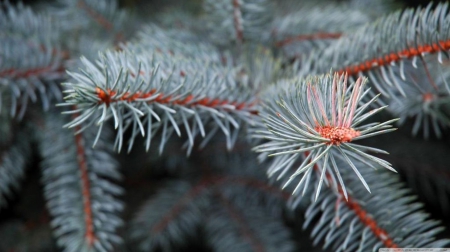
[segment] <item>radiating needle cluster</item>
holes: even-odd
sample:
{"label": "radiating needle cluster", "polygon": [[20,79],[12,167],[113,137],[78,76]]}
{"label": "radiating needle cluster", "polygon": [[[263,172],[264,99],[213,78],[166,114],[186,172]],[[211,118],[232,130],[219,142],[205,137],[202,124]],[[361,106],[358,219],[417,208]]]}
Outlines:
{"label": "radiating needle cluster", "polygon": [[[385,107],[367,110],[379,96],[369,97],[369,89],[365,88],[367,80],[361,76],[353,83],[349,83],[346,74],[325,75],[310,77],[303,79],[282,80],[273,88],[278,90],[278,99],[274,99],[273,90],[268,90],[268,98],[264,102],[264,107],[260,113],[265,123],[266,128],[254,134],[252,137],[269,140],[253,148],[258,152],[274,157],[268,171],[269,176],[279,174],[278,179],[291,175],[285,183],[284,188],[302,173],[303,175],[294,190],[295,194],[301,187],[305,193],[313,170],[317,171],[320,175],[316,195],[317,199],[325,177],[339,183],[346,198],[347,194],[339,169],[352,168],[366,188],[370,192],[369,187],[358,170],[367,168],[355,166],[355,159],[366,166],[374,168],[379,165],[395,172],[389,163],[366,152],[388,154],[385,151],[353,143],[353,141],[396,130],[391,125],[396,119],[381,123],[370,123],[362,125],[361,123],[374,114],[384,109]],[[337,159],[344,160],[348,167],[337,166]]]}

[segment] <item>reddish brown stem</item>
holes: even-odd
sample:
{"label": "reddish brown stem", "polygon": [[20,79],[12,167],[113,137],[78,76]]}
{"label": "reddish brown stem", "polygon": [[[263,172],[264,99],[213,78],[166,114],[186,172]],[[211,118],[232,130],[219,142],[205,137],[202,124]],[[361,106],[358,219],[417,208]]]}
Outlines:
{"label": "reddish brown stem", "polygon": [[[398,246],[389,235],[385,230],[378,226],[378,224],[375,219],[371,218],[367,212],[361,207],[357,201],[352,198],[349,193],[347,196],[347,201],[343,201],[349,209],[353,211],[360,220],[365,226],[369,227],[372,232],[378,239],[382,241],[385,246],[389,248],[398,248]],[[341,186],[340,185],[336,185],[340,197],[336,200],[340,200],[341,197],[345,199],[345,195]],[[331,179],[331,175],[327,170],[326,174],[326,178],[329,184],[332,185],[334,184],[332,177]],[[319,169],[316,163],[313,168],[319,171]],[[305,155],[308,156],[310,152],[305,152]],[[335,188],[333,185],[331,188]]]}
{"label": "reddish brown stem", "polygon": [[377,67],[388,65],[394,62],[398,62],[404,58],[411,58],[425,54],[431,54],[436,53],[442,51],[446,51],[450,50],[450,39],[445,41],[440,41],[437,43],[421,45],[422,46],[408,48],[399,52],[394,52],[386,55],[379,58],[368,60],[356,65],[346,67],[338,71],[341,74],[345,72],[351,75],[355,75],[361,72],[367,71]]}
{"label": "reddish brown stem", "polygon": [[62,74],[66,70],[61,67],[54,69],[53,67],[47,66],[48,67],[43,67],[30,69],[26,70],[12,69],[8,69],[1,71],[0,72],[0,77],[6,77],[23,78],[27,78],[33,76],[42,76],[46,74],[53,73],[57,72]]}
{"label": "reddish brown stem", "polygon": [[[162,104],[166,104],[188,106],[192,107],[200,105],[208,107],[214,107],[226,105],[230,105],[234,106],[236,110],[250,110],[249,112],[253,114],[258,114],[257,110],[251,109],[256,103],[249,103],[241,102],[243,103],[231,102],[226,100],[206,98],[198,99],[192,95],[188,95],[185,99],[175,99],[171,96],[160,93],[157,97],[149,102],[154,102]],[[97,87],[96,92],[100,100],[100,102],[108,105],[115,102],[123,101],[132,102],[138,99],[144,99],[155,95],[156,91],[157,90],[153,89],[147,93],[137,92],[132,95],[128,93],[125,94],[119,98],[113,98],[118,92],[111,90],[104,91]]]}
{"label": "reddish brown stem", "polygon": [[[89,246],[92,246],[97,238],[94,231],[93,217],[91,199],[90,184],[88,170],[88,165],[87,163],[83,137],[81,133],[75,135],[75,142],[77,154],[77,160],[81,175],[81,182],[80,180],[82,190],[83,202],[83,209],[85,216],[85,224],[86,228],[85,233],[85,238]],[[80,126],[76,126],[76,131],[80,130]]]}
{"label": "reddish brown stem", "polygon": [[[357,215],[360,220],[365,226],[369,227],[372,232],[377,238],[381,240],[386,247],[391,248],[398,248],[398,246],[389,235],[385,230],[378,226],[378,223],[374,219],[370,217],[366,211],[349,195],[348,196],[348,200],[343,202],[347,205],[347,207],[350,209]],[[341,187],[338,187],[339,193],[341,197],[345,197]],[[328,181],[331,183],[331,180]]]}
{"label": "reddish brown stem", "polygon": [[[0,71],[0,77],[8,77],[21,78],[25,78],[33,76],[41,76],[47,74],[56,72],[61,74],[65,73],[65,69],[61,64],[57,67],[48,66],[44,67],[38,67],[25,70],[26,69],[17,69],[13,68]],[[51,54],[56,57],[61,56],[61,59],[66,60],[70,58],[70,53],[67,51],[61,51],[57,49],[53,48],[51,50],[43,45],[37,45],[32,43],[28,43],[29,47],[34,49],[38,49],[43,52],[51,51]]]}

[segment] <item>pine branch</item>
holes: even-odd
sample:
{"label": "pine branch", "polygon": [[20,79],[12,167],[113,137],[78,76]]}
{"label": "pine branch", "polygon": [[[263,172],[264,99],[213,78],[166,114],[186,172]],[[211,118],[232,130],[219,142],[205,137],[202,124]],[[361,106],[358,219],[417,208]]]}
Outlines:
{"label": "pine branch", "polygon": [[394,115],[400,118],[398,124],[403,125],[409,118],[413,118],[414,122],[412,130],[413,136],[418,135],[420,130],[422,130],[422,134],[425,139],[429,139],[431,130],[439,139],[442,135],[442,128],[444,130],[450,126],[450,112],[449,108],[450,100],[450,95],[447,83],[450,81],[450,69],[447,62],[443,67],[437,62],[428,62],[422,61],[423,67],[421,68],[405,67],[405,73],[411,80],[412,84],[406,85],[401,85],[406,97],[396,92],[390,101],[388,110]]}
{"label": "pine branch", "polygon": [[168,58],[181,57],[189,59],[194,59],[206,62],[210,62],[216,64],[221,64],[223,60],[222,57],[223,57],[215,47],[207,41],[203,40],[198,36],[186,30],[178,29],[163,29],[155,25],[146,25],[138,34],[136,40],[123,46],[122,49],[132,51],[136,53],[148,54],[150,52],[161,54]]}
{"label": "pine branch", "polygon": [[[444,53],[450,49],[446,42],[450,40],[448,30],[447,12],[448,4],[439,4],[433,11],[431,3],[424,9],[420,8],[416,9],[408,9],[404,11],[398,11],[360,29],[352,34],[344,37],[319,54],[313,55],[321,60],[315,62],[313,67],[305,70],[316,73],[323,73],[328,71],[332,67],[339,72],[346,72],[350,75],[353,75],[382,68],[387,67],[391,64],[399,64],[403,61],[412,60],[416,62],[421,55],[430,54],[438,54],[440,59]],[[393,36],[398,39],[392,40]],[[399,66],[403,68],[404,63]]]}
{"label": "pine branch", "polygon": [[[248,157],[252,153],[244,152],[233,152],[222,158],[212,159],[206,163],[207,157],[213,155],[220,148],[216,147],[194,153],[196,160],[203,160],[200,173],[197,166],[192,176],[182,175],[183,178],[189,177],[193,184],[182,181],[176,181],[172,182],[162,189],[143,206],[132,227],[132,235],[139,243],[142,251],[152,251],[159,248],[165,251],[175,250],[196,238],[198,233],[205,232],[206,243],[219,251],[230,250],[230,246],[236,245],[245,251],[254,251],[250,248],[258,248],[262,251],[271,251],[274,247],[279,246],[287,251],[292,250],[292,244],[287,240],[288,234],[286,229],[279,220],[282,216],[283,203],[289,196],[277,187],[266,183],[263,179],[256,178],[259,174],[254,159]],[[249,213],[256,218],[249,218]]]}
{"label": "pine branch", "polygon": [[206,0],[203,4],[203,8],[206,15],[207,24],[206,24],[210,32],[211,40],[220,45],[228,45],[232,43],[242,44],[243,42],[250,41],[255,42],[264,40],[267,35],[270,23],[273,16],[273,6],[270,0],[219,0]]}
{"label": "pine branch", "polygon": [[90,149],[94,135],[90,132],[86,131],[73,137],[67,137],[68,131],[61,128],[66,119],[49,113],[45,118],[44,134],[40,138],[40,150],[43,157],[42,165],[44,192],[48,209],[53,217],[52,223],[54,234],[58,241],[58,245],[64,248],[64,251],[112,251],[115,244],[121,243],[121,239],[115,233],[116,229],[123,224],[118,214],[123,210],[123,204],[115,198],[123,193],[122,189],[109,180],[118,180],[121,176],[117,169],[117,164],[108,152],[109,144],[103,140],[98,141],[96,150]]}
{"label": "pine branch", "polygon": [[123,24],[126,23],[126,18],[130,18],[124,10],[119,10],[118,1],[115,0],[111,1],[103,0],[99,1],[87,0],[58,0],[55,8],[49,9],[49,14],[56,17],[55,18],[62,21],[58,24],[62,30],[67,31],[80,29],[85,30],[93,29],[97,31],[103,30],[112,35],[117,39],[121,40],[124,35],[122,32]]}
{"label": "pine branch", "polygon": [[188,183],[176,183],[176,185],[170,184],[160,190],[157,196],[149,200],[140,210],[133,223],[133,228],[131,231],[131,237],[135,240],[140,240],[140,249],[143,251],[152,251],[159,248],[165,251],[171,251],[173,247],[179,246],[185,243],[195,232],[202,221],[202,213],[199,206],[203,204],[205,199],[199,196],[201,186],[191,188]]}
{"label": "pine branch", "polygon": [[[92,5],[96,2],[87,2],[83,0],[78,0],[76,3],[77,7],[83,11],[100,26],[109,31],[113,29],[114,25],[104,16],[95,8],[100,9],[106,14],[109,12],[114,14],[110,16],[114,16],[115,12],[117,8],[117,2],[113,1],[112,5],[105,2],[98,2],[97,0],[98,5],[94,6]],[[105,9],[107,8],[111,8],[109,10]]]}
{"label": "pine branch", "polygon": [[56,82],[65,76],[63,64],[63,59],[68,56],[58,47],[57,38],[58,40],[59,32],[54,26],[49,18],[42,15],[36,14],[29,8],[22,5],[13,6],[7,2],[0,5],[0,53],[1,57],[0,74],[0,100],[4,93],[9,89],[11,99],[10,113],[14,116],[17,112],[20,118],[23,116],[29,100],[36,102],[39,95],[45,110],[49,108],[52,97],[60,98],[60,92]]}
{"label": "pine branch", "polygon": [[341,37],[344,33],[348,33],[364,24],[368,23],[371,19],[366,13],[350,4],[344,3],[337,4],[327,3],[326,6],[316,4],[311,6],[307,5],[294,12],[278,17],[272,25],[272,35],[275,46],[282,49],[285,55],[289,58],[295,57],[297,58],[302,55],[306,55],[313,49],[322,50],[329,46],[331,42]]}
{"label": "pine branch", "polygon": [[[399,182],[398,178],[387,172],[368,169],[361,169],[372,189],[372,194],[365,193],[359,182],[359,178],[352,173],[343,170],[342,175],[347,186],[348,194],[348,200],[344,200],[343,188],[335,185],[331,177],[327,177],[328,182],[333,185],[330,189],[326,189],[316,201],[310,205],[305,214],[307,220],[304,225],[305,228],[315,222],[311,235],[316,245],[320,241],[324,241],[324,248],[331,248],[335,251],[375,251],[381,247],[394,248],[417,247],[430,247],[437,248],[444,247],[450,240],[436,240],[435,236],[443,229],[438,226],[438,222],[428,219],[428,215],[421,211],[422,205],[418,203],[414,203],[415,197],[408,195],[409,191],[403,188],[403,184]],[[356,166],[361,167],[366,165],[357,161]]]}
{"label": "pine branch", "polygon": [[[278,219],[282,218],[284,202],[290,195],[281,191],[278,186],[268,184],[262,171],[258,168],[254,154],[248,151],[248,145],[243,142],[239,142],[234,150],[224,155],[224,144],[216,137],[207,149],[193,152],[191,158],[179,157],[189,171],[177,171],[176,176],[181,177],[184,181],[172,181],[157,191],[156,195],[151,197],[140,212],[131,230],[136,240],[141,241],[141,244],[154,244],[149,247],[141,248],[146,251],[153,250],[157,246],[166,251],[176,250],[194,240],[207,238],[207,236],[216,237],[216,231],[211,230],[211,234],[204,233],[207,224],[210,220],[208,216],[222,216],[221,220],[230,218],[229,214],[223,211],[226,207],[216,200],[218,192],[234,208],[241,210],[251,208],[260,213],[264,213],[270,223],[274,222],[279,223]],[[240,231],[234,227],[241,225],[232,221],[228,221],[229,226],[221,232],[230,231],[226,236],[239,236]],[[245,214],[243,217],[247,223],[255,223],[249,215]],[[250,230],[250,236],[261,238],[257,230]],[[240,244],[247,247],[248,243],[243,239]],[[209,240],[205,240],[206,244],[213,248],[214,244],[209,244]],[[171,155],[172,161],[177,156],[176,152]],[[156,229],[160,231],[158,233],[150,232]],[[262,241],[265,250],[268,246]],[[276,236],[269,241],[277,240]],[[262,226],[262,230],[268,230]]]}
{"label": "pine branch", "polygon": [[[437,136],[441,135],[439,125],[448,126],[448,116],[440,109],[436,109],[441,104],[447,102],[450,92],[447,80],[448,65],[443,57],[448,55],[450,41],[448,7],[448,3],[442,3],[433,8],[431,3],[426,8],[410,9],[393,13],[340,39],[324,50],[312,53],[301,73],[325,73],[331,68],[341,73],[345,72],[352,76],[368,75],[374,87],[382,93],[394,107],[400,107],[399,111],[394,109],[394,113],[400,116],[403,120],[412,115],[416,117],[417,125],[414,130],[414,135],[422,125],[425,137],[429,135],[429,123],[430,119]],[[425,76],[418,80],[419,71]]]}
{"label": "pine branch", "polygon": [[237,61],[238,61],[241,66],[241,70],[238,76],[240,81],[254,91],[254,93],[258,94],[277,80],[281,78],[288,78],[295,75],[294,74],[291,68],[284,68],[282,64],[282,58],[277,56],[267,48],[258,46],[256,47],[250,45],[245,47],[245,51]]}
{"label": "pine branch", "polygon": [[[319,165],[322,173],[319,183],[316,198],[318,197],[325,173],[329,172],[334,180],[338,179],[345,195],[345,188],[336,161],[337,159],[344,160],[360,179],[366,189],[370,192],[369,187],[353,163],[356,160],[362,161],[370,167],[376,164],[390,170],[395,171],[388,162],[366,153],[370,151],[377,153],[386,153],[385,151],[352,143],[353,141],[396,130],[389,125],[396,120],[392,120],[382,123],[372,123],[360,125],[366,119],[385,108],[385,106],[368,112],[364,112],[377,97],[367,97],[369,90],[365,89],[366,80],[361,78],[354,83],[347,84],[347,75],[339,75],[335,73],[333,77],[329,74],[324,76],[315,76],[304,79],[281,80],[276,87],[268,90],[263,109],[259,112],[267,127],[255,131],[252,138],[268,140],[268,142],[256,146],[254,150],[264,155],[275,156],[268,170],[269,177],[279,173],[277,180],[284,177],[288,171],[301,160],[301,164],[285,183],[283,187],[287,187],[299,174],[304,174],[294,191],[294,194],[303,187],[303,195],[307,188],[314,165]],[[367,98],[369,102],[362,102],[363,97]]]}
{"label": "pine branch", "polygon": [[288,231],[281,221],[275,218],[266,212],[257,207],[247,206],[243,209],[237,206],[226,197],[219,192],[216,197],[219,204],[216,211],[208,217],[205,226],[206,237],[214,251],[253,251],[257,252],[270,251],[294,251],[294,245],[290,242],[290,235]]}
{"label": "pine branch", "polygon": [[[232,70],[212,63],[165,56],[149,50],[144,56],[135,55],[132,51],[125,50],[120,52],[107,52],[102,54],[96,65],[84,58],[82,60],[84,70],[80,73],[69,73],[73,78],[73,82],[64,84],[68,87],[65,105],[77,105],[78,109],[67,113],[82,112],[68,126],[72,128],[85,121],[90,125],[95,122],[99,126],[99,134],[104,123],[112,117],[117,130],[116,145],[118,150],[122,149],[124,132],[131,127],[132,133],[128,146],[128,151],[133,147],[134,138],[140,134],[146,137],[146,150],[150,148],[151,140],[158,129],[162,129],[163,136],[159,148],[161,153],[165,143],[174,131],[180,136],[181,132],[179,125],[184,126],[188,140],[188,154],[192,148],[195,136],[200,135],[207,141],[216,131],[221,130],[227,137],[228,148],[232,148],[242,121],[252,123],[254,113],[255,97],[252,91],[236,82],[236,73]],[[206,127],[208,123],[214,124],[212,130],[206,134]]]}

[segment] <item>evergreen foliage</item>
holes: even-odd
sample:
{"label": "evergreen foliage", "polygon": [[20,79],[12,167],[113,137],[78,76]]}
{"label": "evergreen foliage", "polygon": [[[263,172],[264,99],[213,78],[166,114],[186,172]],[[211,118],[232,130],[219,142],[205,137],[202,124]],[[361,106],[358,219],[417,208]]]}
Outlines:
{"label": "evergreen foliage", "polygon": [[113,249],[113,245],[122,241],[115,233],[116,229],[124,223],[118,215],[123,210],[123,204],[116,198],[124,192],[120,187],[110,182],[121,178],[117,163],[110,154],[111,144],[104,139],[99,140],[98,146],[95,150],[91,149],[94,134],[86,131],[76,135],[71,134],[67,135],[62,127],[66,118],[56,114],[48,114],[44,120],[42,129],[43,133],[38,136],[40,144],[39,148],[43,159],[41,163],[42,171],[42,181],[44,185],[44,193],[49,211],[53,218],[51,223],[59,245],[66,251],[109,251]]}
{"label": "evergreen foliage", "polygon": [[[450,14],[447,2],[415,8],[403,8],[388,0],[371,1],[241,0],[140,1],[134,10],[118,0],[58,0],[28,5],[5,2],[0,4],[0,235],[0,251],[176,251],[193,249],[211,251],[304,251],[311,243],[328,251],[374,251],[382,247],[444,247],[450,244],[442,232],[447,225],[433,219],[446,217],[429,215],[408,188],[416,188],[412,181],[433,187],[416,191],[427,205],[431,202],[445,210],[450,204],[448,165],[428,169],[414,163],[421,160],[421,152],[408,162],[401,162],[401,151],[388,155],[386,145],[408,152],[407,140],[396,141],[394,124],[413,133],[403,137],[417,142],[424,153],[436,151],[439,158],[448,157],[450,118]],[[10,212],[23,214],[18,206],[41,197],[21,191],[38,176],[46,209],[42,217],[24,217],[18,220]],[[294,223],[300,223],[313,238],[309,241],[296,234]],[[50,235],[50,228],[55,245],[50,237],[33,239],[35,233]],[[439,150],[421,148],[436,141]],[[28,219],[40,219],[39,224],[29,224]],[[45,231],[30,232],[37,225]],[[409,179],[402,183],[401,175]]]}
{"label": "evergreen foliage", "polygon": [[332,251],[375,251],[379,248],[385,247],[416,248],[425,247],[429,248],[438,247],[445,247],[449,240],[435,240],[431,238],[442,229],[437,221],[430,220],[426,214],[421,211],[422,204],[413,202],[416,197],[410,195],[396,177],[391,176],[384,171],[378,170],[365,170],[361,172],[368,178],[368,182],[373,188],[371,195],[361,190],[358,176],[343,174],[348,184],[347,188],[350,193],[348,200],[343,199],[342,189],[336,194],[325,194],[309,206],[306,212],[307,219],[303,226],[312,225],[313,220],[319,216],[320,220],[315,223],[311,234],[316,245],[320,241],[324,241],[323,248],[332,247]]}
{"label": "evergreen foliage", "polygon": [[[366,138],[393,131],[390,124],[396,119],[381,123],[360,124],[371,116],[381,111],[384,107],[365,112],[377,97],[369,98],[367,103],[360,102],[370,91],[365,89],[366,79],[359,78],[355,83],[347,84],[347,75],[338,75],[336,72],[332,78],[331,75],[313,77],[309,77],[303,80],[292,80],[282,81],[270,90],[270,95],[266,95],[267,101],[263,102],[264,109],[259,112],[268,129],[257,131],[254,137],[270,140],[269,142],[259,145],[254,148],[257,152],[270,153],[269,156],[275,156],[274,160],[268,170],[268,175],[279,174],[278,179],[282,178],[298,160],[302,160],[301,164],[286,182],[284,188],[297,176],[305,173],[295,189],[294,193],[303,187],[303,194],[307,189],[313,167],[320,167],[321,177],[317,191],[316,198],[317,198],[326,173],[333,177],[334,181],[338,180],[346,198],[347,193],[335,159],[345,160],[358,176],[366,189],[370,192],[369,187],[355,165],[352,160],[358,160],[368,166],[374,168],[373,164],[377,164],[390,170],[395,171],[388,162],[366,153],[368,151],[387,154],[385,151],[378,149],[351,143],[352,141]],[[274,93],[277,99],[273,101]]]}

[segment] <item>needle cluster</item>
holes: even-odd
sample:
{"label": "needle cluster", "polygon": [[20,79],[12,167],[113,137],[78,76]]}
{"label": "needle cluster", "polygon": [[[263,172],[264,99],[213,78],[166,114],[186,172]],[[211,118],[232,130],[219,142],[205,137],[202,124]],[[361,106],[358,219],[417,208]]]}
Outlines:
{"label": "needle cluster", "polygon": [[317,197],[326,173],[337,178],[346,195],[345,187],[339,170],[346,166],[336,166],[337,159],[343,160],[356,173],[367,190],[370,191],[369,187],[354,164],[355,159],[372,168],[376,164],[395,172],[389,163],[365,152],[388,153],[382,150],[353,143],[357,140],[393,131],[396,130],[390,125],[395,119],[380,123],[374,123],[362,124],[366,119],[385,108],[384,106],[367,112],[367,108],[379,97],[368,97],[370,89],[365,88],[367,80],[361,77],[353,83],[348,83],[347,75],[334,73],[322,76],[280,81],[276,87],[279,91],[277,99],[269,98],[265,100],[263,110],[260,114],[264,121],[267,128],[256,133],[253,137],[265,139],[269,141],[254,148],[258,152],[275,157],[268,171],[269,176],[279,173],[278,179],[282,178],[292,167],[297,166],[295,171],[285,183],[284,187],[288,186],[298,175],[303,174],[302,178],[294,190],[294,194],[303,186],[303,194],[307,188],[309,179],[313,170],[320,171],[321,177],[317,191]]}

